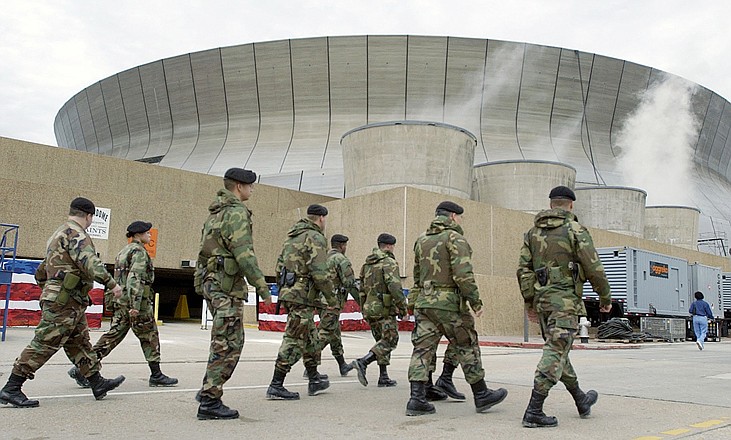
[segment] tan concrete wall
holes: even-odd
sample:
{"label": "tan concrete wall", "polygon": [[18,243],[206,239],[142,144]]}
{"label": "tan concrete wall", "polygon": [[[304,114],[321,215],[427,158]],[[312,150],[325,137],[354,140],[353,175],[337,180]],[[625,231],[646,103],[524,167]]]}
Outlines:
{"label": "tan concrete wall", "polygon": [[[0,175],[0,183],[5,192],[0,209],[0,222],[20,225],[18,255],[37,259],[44,255],[46,238],[66,219],[70,201],[79,195],[91,199],[98,207],[111,208],[109,240],[95,239],[95,245],[104,262],[110,263],[126,242],[125,229],[132,221],[140,219],[152,222],[159,232],[155,265],[159,268],[179,268],[181,260],[195,259],[198,251],[201,227],[208,213],[207,208],[222,185],[222,179],[218,177],[37,144],[0,137],[0,156],[3,162],[3,171]],[[328,200],[333,198],[256,184],[253,198],[245,204],[254,212],[254,240],[262,268],[267,275],[272,275],[278,247],[288,225],[276,220],[277,212]]]}
{"label": "tan concrete wall", "polygon": [[[46,239],[66,217],[70,200],[77,196],[88,197],[100,207],[111,208],[110,239],[94,241],[105,262],[111,262],[118,249],[124,245],[126,225],[137,218],[151,221],[159,230],[157,268],[178,268],[182,259],[194,259],[197,253],[201,226],[207,214],[207,207],[222,184],[220,178],[206,175],[13,140],[0,137],[0,150],[5,166],[0,182],[7,191],[0,209],[0,222],[20,224],[19,256],[40,258],[44,253]],[[254,213],[254,241],[260,265],[266,275],[273,275],[275,263],[288,229],[304,214],[305,207],[312,203],[323,203],[331,212],[327,218],[326,235],[341,233],[350,236],[348,254],[357,272],[376,243],[377,234],[388,232],[397,237],[395,256],[400,266],[404,288],[412,287],[413,242],[428,227],[438,203],[447,198],[443,195],[408,187],[404,187],[346,199],[336,199],[256,184],[254,197],[247,204]],[[473,262],[486,312],[477,322],[478,333],[496,335],[522,335],[522,302],[515,278],[518,256],[524,232],[532,226],[533,215],[463,199],[450,198],[465,207],[462,226],[473,250]],[[731,271],[729,259],[602,230],[590,229],[597,247],[630,246],[682,258]],[[246,313],[247,322],[254,322],[255,317],[252,306]],[[534,326],[530,333],[537,334]]]}
{"label": "tan concrete wall", "polygon": [[[450,198],[465,208],[462,226],[473,250],[473,263],[482,298],[486,308],[485,314],[477,322],[478,333],[494,335],[523,335],[522,301],[515,276],[523,235],[533,224],[533,214],[510,210],[470,200]],[[331,201],[323,204],[329,208],[326,234],[342,233],[350,237],[347,254],[357,273],[369,253],[376,244],[376,237],[382,232],[388,232],[397,237],[397,243],[394,253],[401,270],[403,287],[410,288],[413,283],[413,242],[428,227],[438,203],[447,198],[443,195],[408,187],[403,187],[367,195]],[[731,268],[728,259],[625,235],[596,229],[589,229],[597,247],[629,246],[687,259],[689,261],[723,268],[728,272]],[[295,210],[285,214],[292,222],[299,218]],[[531,325],[531,335],[539,334],[538,327]]]}

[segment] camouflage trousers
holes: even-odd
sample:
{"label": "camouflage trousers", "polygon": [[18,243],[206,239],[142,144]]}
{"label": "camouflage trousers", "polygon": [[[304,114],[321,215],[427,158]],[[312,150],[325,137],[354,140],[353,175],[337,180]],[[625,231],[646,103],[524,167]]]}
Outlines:
{"label": "camouflage trousers", "polygon": [[214,399],[220,399],[223,393],[223,386],[231,377],[238,363],[244,344],[243,313],[243,300],[231,297],[222,292],[210,291],[210,284],[204,284],[204,296],[213,318],[211,330],[211,340],[208,361],[201,390],[201,395]]}
{"label": "camouflage trousers", "polygon": [[316,327],[314,321],[314,307],[291,303],[287,303],[286,307],[288,312],[286,325],[281,346],[280,346],[275,364],[275,368],[287,374],[293,365],[302,357],[305,367],[317,366],[318,352],[319,345]]}
{"label": "camouflage trousers", "polygon": [[317,336],[319,345],[317,352],[317,363],[320,365],[322,350],[330,344],[331,354],[335,357],[344,355],[344,350],[341,337],[340,314],[340,309],[323,309],[320,313],[320,321],[317,330]]}
{"label": "camouflage trousers", "polygon": [[544,341],[542,356],[536,368],[534,379],[534,389],[544,395],[548,395],[550,389],[560,381],[565,384],[567,388],[573,388],[578,385],[578,379],[575,371],[569,359],[569,354],[578,326],[578,317],[574,315],[556,311],[556,312],[539,313],[539,320]]}
{"label": "camouflage trousers", "polygon": [[[443,363],[447,363],[455,366],[459,366],[459,361],[457,357],[457,352],[452,343],[449,343],[446,350],[444,354]],[[437,354],[435,349],[432,365],[430,365],[429,371],[432,372],[436,371],[437,358]]]}
{"label": "camouflage trousers", "polygon": [[42,314],[33,339],[14,362],[12,373],[30,379],[34,379],[34,373],[44,365],[59,349],[63,348],[67,356],[79,369],[84,377],[88,377],[99,371],[101,366],[97,357],[91,346],[88,325],[85,313],[87,307],[70,298],[65,305],[52,301],[41,301]]}
{"label": "camouflage trousers", "polygon": [[398,323],[395,317],[392,316],[387,318],[376,318],[366,317],[376,344],[369,350],[375,354],[378,365],[390,365],[391,352],[397,347],[399,339],[398,327]]}
{"label": "camouflage trousers", "polygon": [[415,310],[416,323],[412,335],[413,351],[408,372],[409,382],[426,382],[430,371],[434,370],[437,348],[442,336],[446,336],[453,351],[449,353],[450,359],[455,366],[460,365],[469,384],[474,384],[484,379],[484,371],[481,360],[481,355],[474,320],[471,314],[435,309],[424,308]]}
{"label": "camouflage trousers", "polygon": [[123,341],[130,329],[131,329],[140,342],[143,353],[147,362],[160,362],[160,349],[159,334],[154,317],[152,305],[150,299],[144,298],[139,313],[136,317],[131,317],[129,314],[130,307],[114,304],[113,315],[110,330],[101,336],[93,348],[100,360],[105,357],[118,345]]}

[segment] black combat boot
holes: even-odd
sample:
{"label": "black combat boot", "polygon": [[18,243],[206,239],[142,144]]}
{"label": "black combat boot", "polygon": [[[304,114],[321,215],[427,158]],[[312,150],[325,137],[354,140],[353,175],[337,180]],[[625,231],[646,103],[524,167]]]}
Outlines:
{"label": "black combat boot", "polygon": [[530,400],[522,421],[522,426],[527,428],[554,427],[558,425],[558,421],[556,417],[552,416],[547,416],[543,411],[543,404],[547,396],[541,394],[534,389],[532,392]]}
{"label": "black combat boot", "polygon": [[271,400],[299,400],[299,393],[289,391],[282,385],[286,376],[286,373],[276,368],[275,368],[272,380],[267,390],[266,397]]}
{"label": "black combat boot", "polygon": [[410,398],[407,404],[406,411],[406,416],[417,416],[421,415],[434,414],[436,410],[433,404],[429,403],[426,399],[425,394],[425,382],[417,382],[414,381],[410,382],[411,390]]}
{"label": "black combat boot", "polygon": [[83,376],[78,367],[75,366],[68,370],[68,374],[71,378],[75,380],[78,386],[82,388],[90,388],[90,384],[87,378]]}
{"label": "black combat boot", "polygon": [[0,403],[4,404],[10,404],[18,408],[31,408],[39,406],[39,400],[31,400],[22,392],[21,388],[26,379],[26,378],[15,374],[11,374],[5,386],[0,391]]}
{"label": "black combat boot", "polygon": [[344,377],[348,375],[348,374],[353,368],[354,367],[350,364],[346,363],[343,356],[339,355],[340,356],[335,356],[335,358],[339,366],[339,369],[340,375]]}
{"label": "black combat boot", "polygon": [[178,384],[178,379],[169,377],[161,372],[159,362],[150,362],[148,363],[151,373],[148,383],[150,387],[167,387],[174,386]]}
{"label": "black combat boot", "polygon": [[314,396],[325,389],[329,388],[329,382],[327,379],[323,379],[321,375],[317,371],[317,366],[307,367],[308,379],[308,396]]}
{"label": "black combat boot", "polygon": [[379,365],[380,372],[378,382],[378,387],[392,387],[397,385],[396,381],[389,378],[387,370],[387,365]]}
{"label": "black combat boot", "polygon": [[476,412],[483,413],[492,407],[498,404],[504,400],[508,394],[507,390],[500,388],[496,390],[492,390],[488,389],[483,379],[471,385],[474,397]]}
{"label": "black combat boot", "polygon": [[585,418],[589,417],[591,410],[591,406],[597,402],[598,398],[598,393],[593,390],[584,393],[577,384],[575,388],[567,389],[574,399],[577,409],[581,418]]}
{"label": "black combat boot", "polygon": [[351,366],[357,370],[359,382],[364,386],[368,386],[368,382],[366,376],[366,372],[367,366],[371,363],[376,360],[376,355],[370,350],[364,357],[357,359],[351,363]]}
{"label": "black combat boot", "polygon": [[[321,380],[325,380],[329,379],[329,376],[326,374],[320,373],[318,372],[319,377]],[[305,368],[305,370],[302,377],[305,378],[309,378],[309,376],[307,371]]]}
{"label": "black combat boot", "polygon": [[101,400],[106,396],[107,392],[112,390],[116,388],[120,385],[125,381],[125,377],[121,375],[114,379],[107,379],[103,377],[98,372],[87,378],[96,400]]}
{"label": "black combat boot", "polygon": [[457,367],[449,363],[445,362],[443,365],[443,369],[442,373],[434,385],[450,397],[457,400],[466,400],[466,396],[458,391],[454,385],[452,376],[456,368]]}
{"label": "black combat boot", "polygon": [[235,419],[239,417],[239,413],[236,409],[231,409],[222,403],[221,399],[215,399],[205,396],[201,396],[200,404],[198,409],[197,416],[198,420],[225,419]]}
{"label": "black combat boot", "polygon": [[448,395],[440,389],[434,386],[432,379],[432,372],[430,371],[427,383],[425,385],[425,395],[427,401],[437,401],[446,400],[448,397]]}

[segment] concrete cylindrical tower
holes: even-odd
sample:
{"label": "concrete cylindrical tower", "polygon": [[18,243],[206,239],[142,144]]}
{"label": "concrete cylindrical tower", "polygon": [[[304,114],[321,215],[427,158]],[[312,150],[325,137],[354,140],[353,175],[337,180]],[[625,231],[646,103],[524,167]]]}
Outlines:
{"label": "concrete cylindrical tower", "polygon": [[469,199],[472,185],[472,169],[476,139],[474,135],[464,129],[443,123],[416,121],[394,121],[367,125],[352,130],[344,134],[341,139],[343,154],[345,185],[345,197],[356,196],[402,186],[410,186],[451,196]]}
{"label": "concrete cylindrical tower", "polygon": [[596,187],[585,187],[575,189],[577,199],[574,205],[574,212],[582,225],[606,230],[636,237],[643,237],[645,224],[645,208],[647,193],[643,190],[635,188],[616,186],[600,186]]}
{"label": "concrete cylindrical tower", "polygon": [[510,160],[479,164],[474,167],[474,173],[475,177],[472,194],[474,200],[510,209],[536,213],[549,207],[548,195],[553,187],[561,185],[574,189],[576,174],[576,169],[568,165],[556,162],[533,160]]}
{"label": "concrete cylindrical tower", "polygon": [[697,243],[699,231],[699,221],[700,211],[696,208],[685,206],[647,206],[645,212],[645,217],[644,238],[650,240],[656,241],[694,250],[697,250]]}

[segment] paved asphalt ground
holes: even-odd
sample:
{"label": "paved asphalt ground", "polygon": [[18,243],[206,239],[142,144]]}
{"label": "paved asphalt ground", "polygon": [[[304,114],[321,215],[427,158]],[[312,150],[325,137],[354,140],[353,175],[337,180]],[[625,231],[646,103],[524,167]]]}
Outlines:
{"label": "paved asphalt ground", "polygon": [[[571,357],[584,389],[596,389],[601,396],[589,419],[579,419],[570,396],[559,384],[547,399],[545,411],[559,418],[558,428],[526,429],[519,424],[529,398],[535,364],[540,356],[540,349],[497,346],[505,342],[519,342],[518,338],[483,338],[483,361],[489,388],[505,387],[510,391],[506,400],[483,415],[475,413],[471,392],[459,369],[455,374],[455,385],[469,397],[465,402],[452,401],[436,402],[436,415],[407,418],[404,413],[409,394],[407,375],[411,346],[409,333],[402,333],[399,346],[392,356],[391,377],[399,382],[395,388],[376,387],[378,368],[374,363],[368,368],[369,387],[359,385],[354,371],[342,378],[327,348],[321,372],[331,375],[330,389],[316,397],[307,396],[302,363],[295,366],[284,384],[291,390],[300,392],[300,401],[267,401],[265,394],[282,334],[247,328],[244,352],[235,374],[226,385],[223,400],[241,413],[240,419],[224,421],[197,421],[194,397],[203,376],[208,353],[209,332],[193,322],[169,322],[160,327],[164,372],[181,380],[175,388],[149,388],[147,382],[149,371],[133,333],[104,361],[103,376],[126,375],[127,381],[101,401],[95,401],[89,390],[78,388],[65,372],[72,366],[61,351],[22,388],[29,397],[41,400],[39,409],[22,409],[0,405],[0,439],[133,439],[288,438],[387,439],[391,438],[450,439],[731,439],[731,342],[708,343],[702,352],[692,342],[610,345],[590,341],[589,348],[617,347],[603,350],[574,350]],[[10,328],[5,342],[0,343],[0,381],[5,384],[14,359],[33,337],[33,328]],[[369,332],[345,333],[346,360],[364,355],[373,342]],[[102,331],[92,331],[92,343],[102,335]]]}

